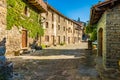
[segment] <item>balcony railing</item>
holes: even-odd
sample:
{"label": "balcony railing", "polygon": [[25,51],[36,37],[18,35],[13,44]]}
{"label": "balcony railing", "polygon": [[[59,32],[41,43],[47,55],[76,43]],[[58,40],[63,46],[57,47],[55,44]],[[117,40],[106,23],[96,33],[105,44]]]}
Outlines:
{"label": "balcony railing", "polygon": [[28,0],[30,4],[31,4],[41,11],[42,12],[46,12],[47,10],[47,6],[43,0]]}

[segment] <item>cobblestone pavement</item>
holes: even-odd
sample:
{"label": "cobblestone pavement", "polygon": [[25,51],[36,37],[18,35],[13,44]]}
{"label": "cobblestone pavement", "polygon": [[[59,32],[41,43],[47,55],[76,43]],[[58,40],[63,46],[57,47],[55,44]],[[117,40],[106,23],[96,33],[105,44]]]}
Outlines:
{"label": "cobblestone pavement", "polygon": [[62,46],[50,47],[46,49],[40,51],[36,51],[32,53],[24,55],[17,57],[7,57],[9,58],[8,60],[13,62],[14,64],[14,80],[101,80],[99,77],[98,73],[95,68],[94,58],[91,55],[89,50],[87,50],[87,43],[82,43],[80,44],[70,45]]}

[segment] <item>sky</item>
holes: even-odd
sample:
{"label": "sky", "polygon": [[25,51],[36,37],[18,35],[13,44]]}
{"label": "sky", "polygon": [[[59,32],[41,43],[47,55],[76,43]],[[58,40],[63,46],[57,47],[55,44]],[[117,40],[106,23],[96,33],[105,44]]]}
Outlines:
{"label": "sky", "polygon": [[60,12],[61,13],[71,19],[78,20],[78,17],[80,17],[80,20],[84,22],[87,22],[89,20],[90,16],[90,8],[94,5],[98,3],[100,1],[105,1],[103,0],[47,0],[49,5],[50,5]]}

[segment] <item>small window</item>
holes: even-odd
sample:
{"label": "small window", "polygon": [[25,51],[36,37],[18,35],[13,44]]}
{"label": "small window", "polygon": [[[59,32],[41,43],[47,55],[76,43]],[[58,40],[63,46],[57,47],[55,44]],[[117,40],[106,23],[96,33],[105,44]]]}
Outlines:
{"label": "small window", "polygon": [[70,27],[69,29],[68,27],[68,33],[72,32],[71,31]]}
{"label": "small window", "polygon": [[54,21],[54,13],[52,13],[52,21]]}
{"label": "small window", "polygon": [[63,31],[65,31],[65,27],[63,27]]}
{"label": "small window", "polygon": [[52,29],[54,29],[54,24],[52,24]]}
{"label": "small window", "polygon": [[24,14],[29,17],[30,16],[29,9],[26,5],[25,7]]}
{"label": "small window", "polygon": [[48,42],[49,42],[49,36],[47,34],[45,37],[45,41]]}
{"label": "small window", "polygon": [[60,25],[58,25],[58,30],[60,30]]}
{"label": "small window", "polygon": [[63,38],[64,40],[64,44],[66,40],[66,39],[65,35]]}
{"label": "small window", "polygon": [[48,12],[46,12],[46,16],[48,16]]}
{"label": "small window", "polygon": [[46,28],[48,28],[48,22],[46,22]]}

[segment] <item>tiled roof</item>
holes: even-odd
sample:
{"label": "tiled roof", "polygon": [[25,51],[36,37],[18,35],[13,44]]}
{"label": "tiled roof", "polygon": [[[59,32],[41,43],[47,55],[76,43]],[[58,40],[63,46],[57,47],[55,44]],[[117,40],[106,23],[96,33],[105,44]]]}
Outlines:
{"label": "tiled roof", "polygon": [[91,26],[92,24],[96,24],[99,20],[102,15],[107,9],[112,8],[116,5],[119,4],[120,4],[120,0],[106,0],[106,1],[98,3],[99,4],[95,5],[91,8],[91,13],[90,22]]}

